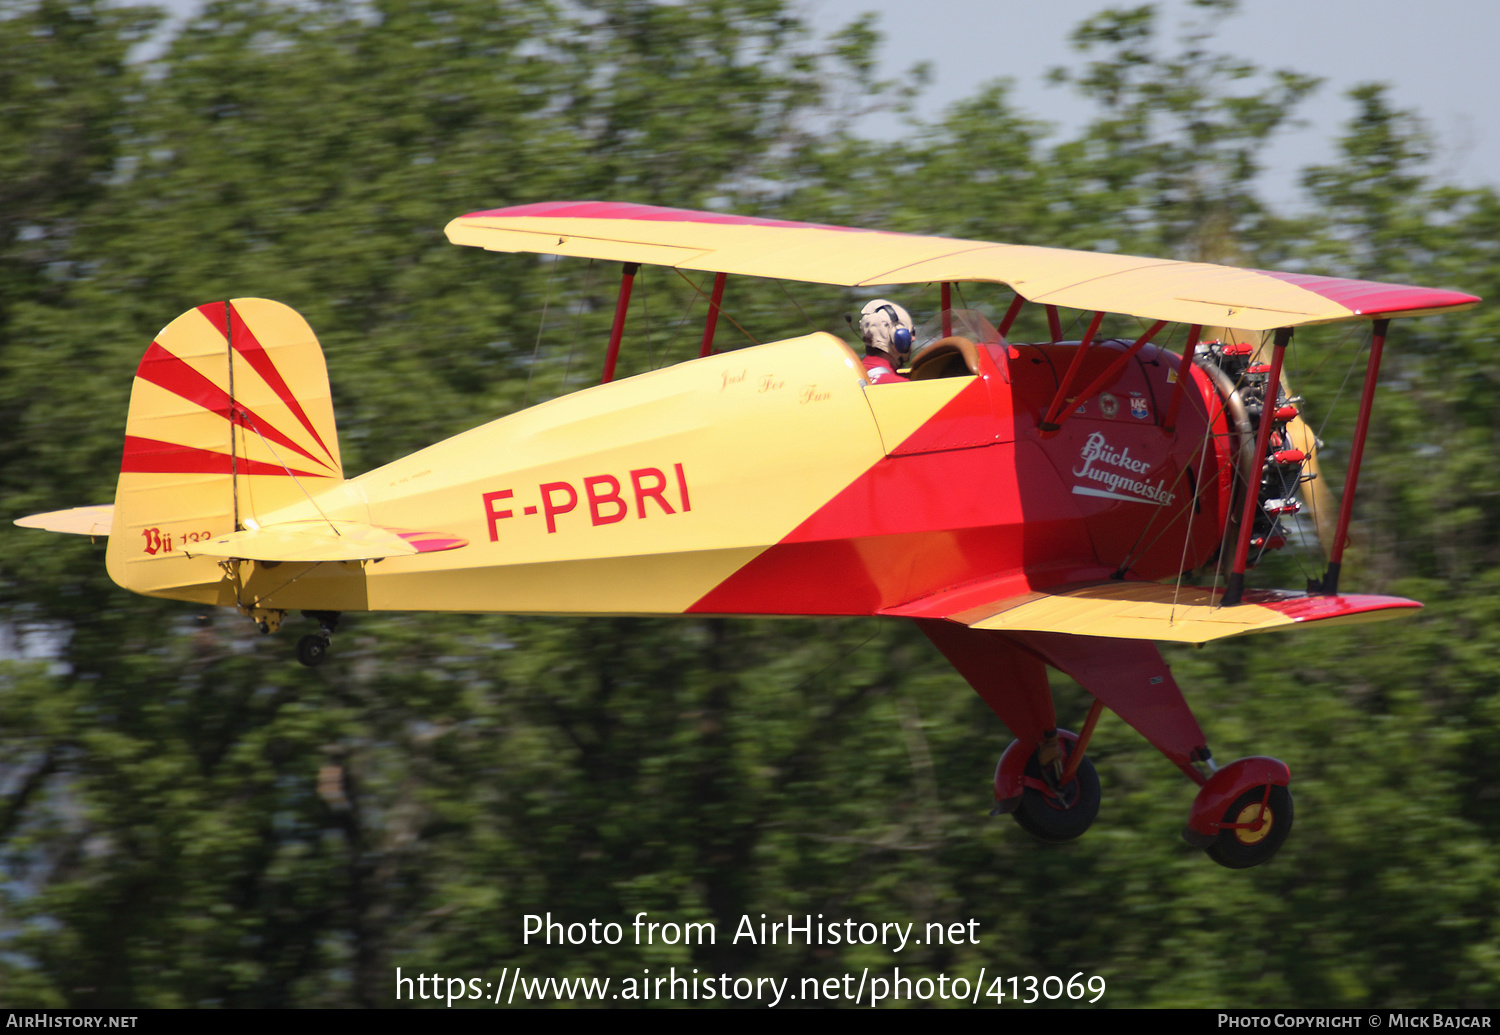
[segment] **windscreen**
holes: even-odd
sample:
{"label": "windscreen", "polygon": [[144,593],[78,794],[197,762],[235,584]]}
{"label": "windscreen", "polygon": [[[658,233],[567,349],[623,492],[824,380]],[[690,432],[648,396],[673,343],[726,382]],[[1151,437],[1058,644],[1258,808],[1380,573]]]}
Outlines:
{"label": "windscreen", "polygon": [[[999,343],[1002,339],[997,329],[980,311],[972,309],[950,309],[919,325],[914,335],[913,358],[929,345],[949,335],[965,338],[977,345]],[[947,318],[946,325],[952,329],[945,333],[945,314]]]}

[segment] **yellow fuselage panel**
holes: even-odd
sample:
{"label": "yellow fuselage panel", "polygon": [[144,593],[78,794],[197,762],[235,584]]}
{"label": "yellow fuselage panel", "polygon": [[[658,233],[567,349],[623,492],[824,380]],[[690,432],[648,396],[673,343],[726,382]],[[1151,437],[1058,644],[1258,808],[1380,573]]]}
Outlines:
{"label": "yellow fuselage panel", "polygon": [[[464,549],[383,560],[365,567],[371,609],[609,613],[677,613],[784,536],[884,455],[881,436],[864,395],[864,370],[848,347],[831,335],[815,334],[680,365],[569,395],[484,425],[345,483],[317,499],[327,515],[386,527],[436,528],[469,540]],[[268,524],[317,516],[306,503],[264,518]],[[267,606],[316,606],[277,596]]]}

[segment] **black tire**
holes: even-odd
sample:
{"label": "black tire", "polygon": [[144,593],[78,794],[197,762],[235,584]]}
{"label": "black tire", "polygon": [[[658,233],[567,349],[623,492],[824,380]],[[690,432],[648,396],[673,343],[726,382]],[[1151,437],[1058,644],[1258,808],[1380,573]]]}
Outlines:
{"label": "black tire", "polygon": [[309,667],[317,667],[322,663],[330,645],[330,641],[316,634],[309,634],[299,640],[297,646],[297,658],[302,665]]}
{"label": "black tire", "polygon": [[[1225,867],[1236,869],[1250,868],[1266,862],[1281,848],[1291,831],[1294,813],[1292,796],[1286,787],[1272,785],[1267,803],[1269,824],[1258,831],[1242,829],[1221,830],[1206,852],[1214,861]],[[1245,792],[1227,809],[1221,822],[1253,822],[1258,815],[1258,808],[1265,797],[1265,786],[1260,786]]]}
{"label": "black tire", "polygon": [[[1049,794],[1030,787],[1024,789],[1020,803],[1012,814],[1018,824],[1035,838],[1051,843],[1063,843],[1074,840],[1087,831],[1097,817],[1101,796],[1099,779],[1091,760],[1085,756],[1081,761],[1072,781]],[[1025,773],[1028,778],[1042,780],[1042,771],[1034,753],[1027,763]],[[1073,748],[1072,742],[1064,741],[1064,765]]]}

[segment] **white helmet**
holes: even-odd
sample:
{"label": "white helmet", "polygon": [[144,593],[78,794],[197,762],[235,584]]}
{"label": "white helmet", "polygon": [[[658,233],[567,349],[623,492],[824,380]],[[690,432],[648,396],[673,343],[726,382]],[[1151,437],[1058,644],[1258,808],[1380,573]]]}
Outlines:
{"label": "white helmet", "polygon": [[908,312],[898,304],[884,299],[877,299],[869,302],[861,309],[859,327],[862,339],[867,346],[885,353],[893,358],[903,356],[910,351],[914,338],[912,321]]}

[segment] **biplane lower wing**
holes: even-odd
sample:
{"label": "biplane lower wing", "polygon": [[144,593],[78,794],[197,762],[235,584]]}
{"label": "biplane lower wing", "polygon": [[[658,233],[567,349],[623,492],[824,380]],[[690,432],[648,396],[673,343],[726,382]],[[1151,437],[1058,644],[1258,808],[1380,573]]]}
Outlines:
{"label": "biplane lower wing", "polygon": [[1013,593],[975,604],[975,587],[968,587],[956,611],[945,608],[941,596],[892,609],[885,613],[922,618],[943,618],[975,629],[1008,632],[1041,632],[1122,639],[1203,643],[1229,637],[1296,628],[1315,624],[1326,627],[1388,620],[1411,615],[1423,605],[1410,599],[1377,595],[1318,596],[1279,590],[1247,590],[1240,605],[1222,606],[1222,590],[1166,584],[1109,580],[1060,586],[1043,592]]}

